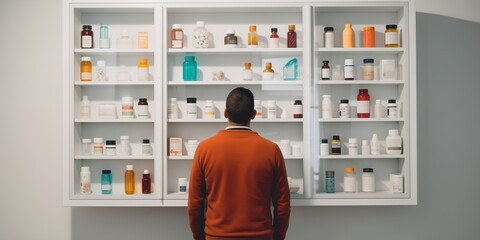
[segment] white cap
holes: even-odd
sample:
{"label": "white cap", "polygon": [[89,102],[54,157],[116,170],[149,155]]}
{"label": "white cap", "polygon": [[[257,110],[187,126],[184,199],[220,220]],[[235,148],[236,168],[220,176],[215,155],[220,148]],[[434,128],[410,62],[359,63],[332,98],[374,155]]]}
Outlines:
{"label": "white cap", "polygon": [[381,103],[380,99],[376,99],[375,102],[376,103],[380,104]]}
{"label": "white cap", "polygon": [[120,136],[120,139],[123,140],[128,140],[129,138],[129,136]]}
{"label": "white cap", "polygon": [[128,30],[127,29],[123,29],[122,34],[121,36],[124,37],[128,37],[129,35]]}
{"label": "white cap", "polygon": [[322,95],[323,98],[331,98],[331,95]]}
{"label": "white cap", "polygon": [[172,27],[174,29],[182,29],[182,25],[180,24],[173,24]]}
{"label": "white cap", "polygon": [[235,34],[235,30],[230,29],[225,32],[228,34]]}
{"label": "white cap", "polygon": [[133,97],[122,97],[122,101],[129,102],[133,101]]}
{"label": "white cap", "polygon": [[94,143],[103,143],[103,138],[94,138],[93,142],[94,140]]}
{"label": "white cap", "polygon": [[82,166],[81,168],[81,172],[90,172],[90,167],[88,166]]}
{"label": "white cap", "polygon": [[345,65],[353,65],[353,59],[345,59]]}
{"label": "white cap", "polygon": [[88,96],[83,96],[83,100],[86,101],[88,101]]}
{"label": "white cap", "polygon": [[364,145],[368,145],[368,140],[362,140],[362,144]]}
{"label": "white cap", "polygon": [[399,134],[398,129],[389,129],[388,132],[389,135],[392,135],[397,136]]}
{"label": "white cap", "polygon": [[82,139],[82,143],[91,143],[92,142],[91,139]]}
{"label": "white cap", "polygon": [[126,165],[126,170],[133,170],[133,165]]}
{"label": "white cap", "polygon": [[81,61],[91,61],[91,58],[89,57],[81,57]]}
{"label": "white cap", "polygon": [[349,138],[349,143],[357,143],[357,141],[358,143],[357,138]]}
{"label": "white cap", "polygon": [[97,66],[101,66],[102,67],[106,65],[106,61],[100,60],[98,61],[97,62]]}
{"label": "white cap", "polygon": [[187,178],[178,178],[178,184],[181,185],[186,185],[187,183]]}
{"label": "white cap", "polygon": [[205,22],[203,21],[198,21],[196,22],[197,26],[202,27],[206,26],[205,25]]}
{"label": "white cap", "polygon": [[213,101],[211,100],[206,100],[206,105],[213,105]]}
{"label": "white cap", "polygon": [[172,101],[177,101],[177,99],[175,98],[170,98],[170,101],[174,102]]}
{"label": "white cap", "polygon": [[149,170],[148,169],[144,169],[143,174],[149,174]]}

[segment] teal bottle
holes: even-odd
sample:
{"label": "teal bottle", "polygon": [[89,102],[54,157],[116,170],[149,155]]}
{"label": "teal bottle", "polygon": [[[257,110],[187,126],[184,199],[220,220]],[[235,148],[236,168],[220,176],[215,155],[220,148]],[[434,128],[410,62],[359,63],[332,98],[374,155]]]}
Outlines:
{"label": "teal bottle", "polygon": [[326,171],[325,186],[325,192],[328,193],[335,193],[335,178],[334,176],[335,172],[333,171]]}
{"label": "teal bottle", "polygon": [[297,58],[294,58],[287,62],[283,69],[283,79],[286,80],[298,80],[298,62]]}
{"label": "teal bottle", "polygon": [[197,81],[197,63],[194,56],[185,56],[185,60],[183,63],[183,80],[186,81]]}
{"label": "teal bottle", "polygon": [[101,190],[102,194],[112,194],[112,177],[111,170],[102,170],[101,181]]}

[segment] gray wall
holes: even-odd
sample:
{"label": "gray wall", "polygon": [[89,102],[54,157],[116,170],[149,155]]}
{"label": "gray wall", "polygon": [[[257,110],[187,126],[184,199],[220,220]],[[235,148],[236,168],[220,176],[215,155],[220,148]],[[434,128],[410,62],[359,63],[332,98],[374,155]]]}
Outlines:
{"label": "gray wall", "polygon": [[[2,32],[0,43],[0,103],[0,137],[0,239],[71,239],[75,240],[86,239],[160,239],[171,240],[190,239],[185,208],[70,208],[62,206],[61,111],[61,0],[39,1],[1,1],[0,3],[0,28]],[[480,53],[480,24],[443,16],[421,13],[417,13],[418,162],[419,206],[358,207],[293,207],[288,239],[351,239],[360,240],[383,239],[433,239],[437,240],[466,239],[480,239],[480,182],[477,177],[480,166],[480,157],[478,153],[480,130],[480,97],[479,57]]]}

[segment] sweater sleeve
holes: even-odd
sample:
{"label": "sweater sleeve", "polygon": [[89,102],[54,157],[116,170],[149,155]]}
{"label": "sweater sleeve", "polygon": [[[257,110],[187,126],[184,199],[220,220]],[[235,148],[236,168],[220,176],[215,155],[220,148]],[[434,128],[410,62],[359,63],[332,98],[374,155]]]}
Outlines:
{"label": "sweater sleeve", "polygon": [[276,147],[275,156],[276,166],[275,177],[272,192],[272,201],[274,208],[274,218],[273,222],[274,234],[274,240],[281,240],[285,239],[287,230],[289,225],[290,207],[290,194],[285,164],[283,156],[277,145]]}
{"label": "sweater sleeve", "polygon": [[193,234],[193,238],[196,240],[205,240],[205,234],[204,230],[205,226],[205,214],[206,192],[206,186],[204,173],[201,166],[200,159],[200,155],[198,150],[194,157],[192,164],[190,176],[190,180],[188,196],[188,211],[190,228]]}

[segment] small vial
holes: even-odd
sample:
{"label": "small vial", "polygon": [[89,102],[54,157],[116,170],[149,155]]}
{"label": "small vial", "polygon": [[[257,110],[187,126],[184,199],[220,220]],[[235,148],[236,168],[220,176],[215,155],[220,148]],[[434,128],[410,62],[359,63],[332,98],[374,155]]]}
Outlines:
{"label": "small vial", "polygon": [[131,155],[131,148],[129,140],[129,136],[120,136],[120,154],[123,155]]}
{"label": "small vial", "polygon": [[382,108],[381,101],[380,99],[376,99],[375,101],[374,110],[374,117],[377,118],[381,118],[383,117],[383,113]]}
{"label": "small vial", "polygon": [[321,62],[323,62],[323,64],[321,70],[321,79],[324,80],[330,80],[330,70],[329,61],[325,60]]}
{"label": "small vial", "polygon": [[224,46],[227,47],[232,48],[236,48],[238,43],[238,39],[236,35],[235,37],[235,30],[228,30],[226,31],[227,35],[224,38]]}
{"label": "small vial", "polygon": [[138,80],[139,81],[147,81],[150,79],[149,76],[149,68],[148,59],[144,58],[140,58],[139,62],[137,66],[137,70],[138,76],[137,74]]}
{"label": "small vial", "polygon": [[380,144],[378,139],[378,135],[377,134],[373,134],[370,146],[371,151],[371,155],[380,155]]}
{"label": "small vial", "polygon": [[370,155],[370,147],[368,141],[369,140],[362,140],[361,153],[363,155]]}
{"label": "small vial", "polygon": [[90,139],[82,139],[82,155],[86,155],[87,156],[92,155],[92,140]]}
{"label": "small vial", "polygon": [[81,57],[80,70],[80,81],[85,82],[91,82],[92,80],[92,67],[91,58],[89,57]]}
{"label": "small vial", "polygon": [[148,103],[147,99],[145,98],[139,98],[139,100],[137,108],[137,117],[140,118],[144,119],[149,118]]}
{"label": "small vial", "polygon": [[387,111],[387,118],[394,118],[398,117],[397,104],[395,99],[390,99],[388,100]]}
{"label": "small vial", "polygon": [[349,155],[358,155],[358,142],[356,138],[349,138],[348,147],[348,151]]}
{"label": "small vial", "polygon": [[340,99],[339,112],[339,118],[349,118],[350,115],[349,110],[349,100],[347,99],[342,99],[341,101]]}
{"label": "small vial", "polygon": [[143,155],[147,156],[152,155],[152,150],[151,146],[150,141],[149,139],[143,139],[142,142],[142,155]]}
{"label": "small vial", "polygon": [[97,61],[97,68],[96,75],[97,81],[106,81],[106,62],[104,61]]}
{"label": "small vial", "polygon": [[126,165],[126,170],[124,174],[125,180],[124,179],[125,190],[125,194],[129,195],[134,194],[135,194],[135,174],[133,169],[133,165]]}
{"label": "small vial", "polygon": [[82,166],[81,168],[80,177],[80,190],[81,194],[90,194],[92,193],[91,184],[91,176],[90,167],[86,166]]}
{"label": "small vial", "polygon": [[325,48],[334,48],[334,28],[332,27],[325,27],[324,30],[324,44]]}
{"label": "small vial", "polygon": [[183,194],[187,193],[187,182],[188,182],[186,178],[178,178],[178,192],[181,193],[185,193]]}
{"label": "small vial", "polygon": [[171,36],[171,48],[183,48],[184,46],[184,33],[182,29],[182,25],[180,24],[174,24],[172,25]]}
{"label": "small vial", "polygon": [[288,29],[289,31],[287,33],[287,48],[297,48],[297,33],[295,31],[295,25],[288,25]]}
{"label": "small vial", "polygon": [[324,156],[329,155],[329,146],[328,139],[321,139],[320,150],[320,155]]}
{"label": "small vial", "polygon": [[279,46],[279,38],[278,33],[277,35],[278,29],[276,28],[271,28],[271,33],[269,41],[269,48],[278,48]]}
{"label": "small vial", "polygon": [[215,119],[215,106],[212,100],[207,100],[205,106],[203,114],[205,119]]}
{"label": "small vial", "polygon": [[93,141],[93,151],[94,155],[103,155],[104,149],[103,142],[103,138],[94,138]]}
{"label": "small vial", "polygon": [[331,145],[331,151],[332,155],[341,155],[341,141],[339,136],[338,135],[334,135],[333,138]]}
{"label": "small vial", "polygon": [[294,101],[293,110],[293,118],[303,118],[303,107],[302,100],[296,100]]}
{"label": "small vial", "polygon": [[121,106],[122,111],[121,114],[122,118],[133,118],[134,116],[134,106],[133,97],[122,97],[122,108]]}
{"label": "small vial", "polygon": [[175,98],[170,98],[167,111],[168,111],[168,119],[178,119],[179,116],[178,111],[178,106],[177,99]]}
{"label": "small vial", "polygon": [[375,177],[374,173],[373,168],[363,168],[362,181],[362,192],[375,192]]}
{"label": "small vial", "polygon": [[347,80],[354,80],[355,78],[355,67],[353,63],[353,59],[345,59],[344,72],[344,79]]}
{"label": "small vial", "polygon": [[263,118],[263,108],[261,104],[261,101],[259,100],[254,100],[254,108],[256,111],[256,118]]}
{"label": "small vial", "polygon": [[94,48],[94,37],[91,25],[84,25],[82,26],[81,37],[81,48],[89,49]]}
{"label": "small vial", "polygon": [[112,177],[111,170],[102,170],[101,181],[101,193],[104,194],[112,194]]}
{"label": "small vial", "polygon": [[101,24],[100,29],[99,46],[99,47],[103,49],[107,49],[110,48],[110,40],[109,36],[108,25],[104,24]]}
{"label": "small vial", "polygon": [[253,79],[253,71],[251,69],[251,64],[252,63],[248,62],[244,64],[245,68],[243,71],[243,80],[248,81],[254,80]]}
{"label": "small vial", "polygon": [[265,68],[262,73],[262,79],[265,80],[274,80],[274,70],[272,68],[272,64],[271,62],[267,62],[266,64],[265,62]]}
{"label": "small vial", "polygon": [[363,68],[363,79],[366,80],[374,80],[374,71],[374,59],[369,58],[363,60],[364,65]]}
{"label": "small vial", "polygon": [[270,100],[268,101],[267,110],[267,118],[270,119],[276,119],[277,117],[277,108],[275,100]]}
{"label": "small vial", "polygon": [[197,99],[195,98],[187,98],[186,115],[187,118],[192,119],[196,119],[197,117]]}
{"label": "small vial", "polygon": [[115,156],[116,154],[116,141],[114,140],[106,140],[105,153],[105,155],[110,156]]}
{"label": "small vial", "polygon": [[356,175],[353,167],[347,167],[345,168],[344,181],[344,192],[347,193],[355,193],[356,191]]}
{"label": "small vial", "polygon": [[150,174],[148,169],[146,169],[143,171],[142,182],[142,193],[145,194],[150,194],[152,192],[151,187],[151,179]]}
{"label": "small vial", "polygon": [[332,112],[332,108],[331,95],[323,95],[322,106],[322,118],[326,119],[327,118],[332,118],[333,116]]}
{"label": "small vial", "polygon": [[326,171],[325,184],[325,192],[328,193],[335,193],[335,172],[333,171]]}
{"label": "small vial", "polygon": [[248,47],[251,48],[257,48],[258,46],[258,35],[256,31],[256,25],[251,25],[249,26],[248,41]]}

